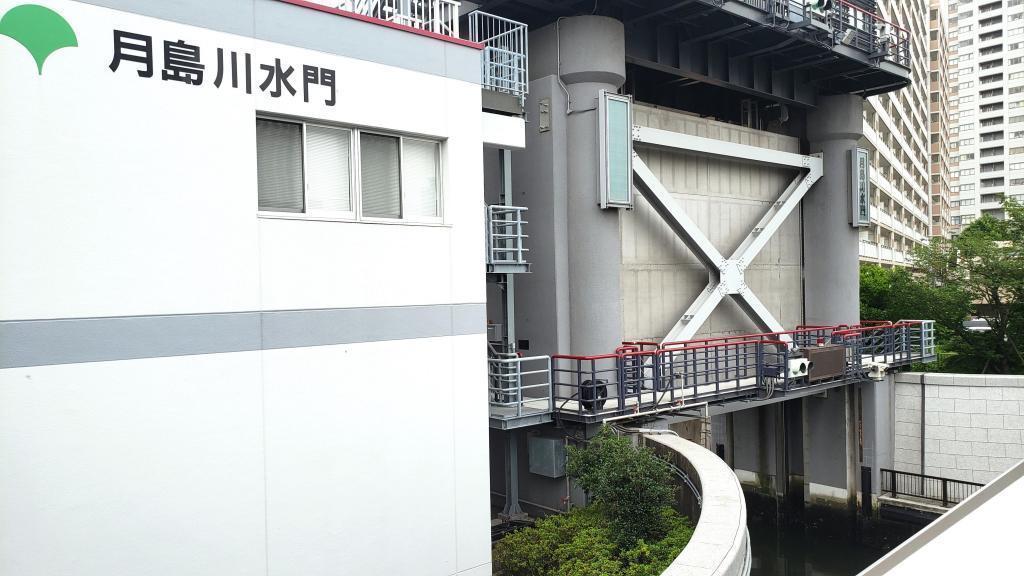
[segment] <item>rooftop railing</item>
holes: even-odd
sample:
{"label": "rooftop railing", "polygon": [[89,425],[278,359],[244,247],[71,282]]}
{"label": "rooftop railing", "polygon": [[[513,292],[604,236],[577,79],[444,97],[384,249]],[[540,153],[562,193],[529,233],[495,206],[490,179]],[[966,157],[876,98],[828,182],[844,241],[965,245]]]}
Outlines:
{"label": "rooftop railing", "polygon": [[337,4],[337,8],[386,21],[457,38],[459,37],[459,10],[460,2],[456,0],[343,0]]}

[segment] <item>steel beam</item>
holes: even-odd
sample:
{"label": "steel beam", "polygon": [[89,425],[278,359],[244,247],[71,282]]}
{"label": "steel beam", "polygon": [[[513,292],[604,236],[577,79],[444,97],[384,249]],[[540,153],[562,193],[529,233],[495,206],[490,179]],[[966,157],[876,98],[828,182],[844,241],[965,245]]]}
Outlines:
{"label": "steel beam", "polygon": [[690,218],[634,150],[634,185],[662,218],[708,269],[710,282],[663,339],[663,343],[689,340],[695,336],[724,296],[731,296],[760,329],[769,332],[782,332],[783,327],[745,282],[745,270],[780,227],[823,173],[821,155],[808,156],[645,127],[633,126],[634,145],[671,149],[734,161],[796,168],[800,171],[727,260]]}

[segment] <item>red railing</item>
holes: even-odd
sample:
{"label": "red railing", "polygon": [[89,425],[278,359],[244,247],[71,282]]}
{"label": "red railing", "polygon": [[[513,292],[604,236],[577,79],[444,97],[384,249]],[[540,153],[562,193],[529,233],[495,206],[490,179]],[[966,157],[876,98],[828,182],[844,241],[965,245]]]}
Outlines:
{"label": "red railing", "polygon": [[592,419],[700,401],[715,401],[733,397],[766,397],[775,393],[812,385],[806,373],[801,375],[791,374],[790,360],[798,358],[798,349],[840,344],[846,348],[847,368],[841,376],[830,376],[830,381],[865,377],[866,362],[904,365],[934,356],[934,335],[931,321],[863,321],[860,325],[803,326],[787,331],[713,337],[658,344],[650,341],[623,342],[613,353],[594,355],[553,355],[551,368],[554,403],[556,412]]}

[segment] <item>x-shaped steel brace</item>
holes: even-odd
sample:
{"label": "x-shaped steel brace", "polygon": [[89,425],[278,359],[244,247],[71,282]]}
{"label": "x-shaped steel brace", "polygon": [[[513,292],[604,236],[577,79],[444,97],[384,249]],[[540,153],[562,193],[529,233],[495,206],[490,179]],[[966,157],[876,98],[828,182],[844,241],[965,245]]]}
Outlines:
{"label": "x-shaped steel brace", "polygon": [[746,269],[822,174],[822,161],[820,155],[804,155],[645,127],[633,126],[634,147],[641,146],[676,150],[729,160],[796,168],[799,172],[729,258],[723,256],[691,219],[634,151],[633,166],[634,185],[655,210],[709,271],[709,284],[674,325],[662,342],[672,342],[692,339],[724,297],[731,296],[755,323],[765,332],[782,332],[784,328],[746,284],[744,274]]}

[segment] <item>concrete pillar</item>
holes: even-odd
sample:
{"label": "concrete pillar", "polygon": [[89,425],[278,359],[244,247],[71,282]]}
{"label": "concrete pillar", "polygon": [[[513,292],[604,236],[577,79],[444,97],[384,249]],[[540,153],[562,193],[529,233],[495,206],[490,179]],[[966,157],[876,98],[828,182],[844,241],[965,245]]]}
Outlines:
{"label": "concrete pillar", "polygon": [[856,324],[859,320],[859,231],[850,226],[850,150],[855,149],[863,131],[863,98],[852,95],[820,96],[817,108],[808,114],[807,136],[811,153],[823,152],[823,176],[803,201],[805,323],[810,324]]}
{"label": "concrete pillar", "polygon": [[567,183],[570,326],[571,352],[577,354],[598,354],[612,351],[622,338],[621,278],[621,247],[618,209],[602,210],[598,207],[600,162],[596,105],[600,90],[616,91],[625,81],[624,29],[620,21],[600,16],[581,16],[562,19],[555,24],[557,71],[568,93],[570,109],[567,113]]}

